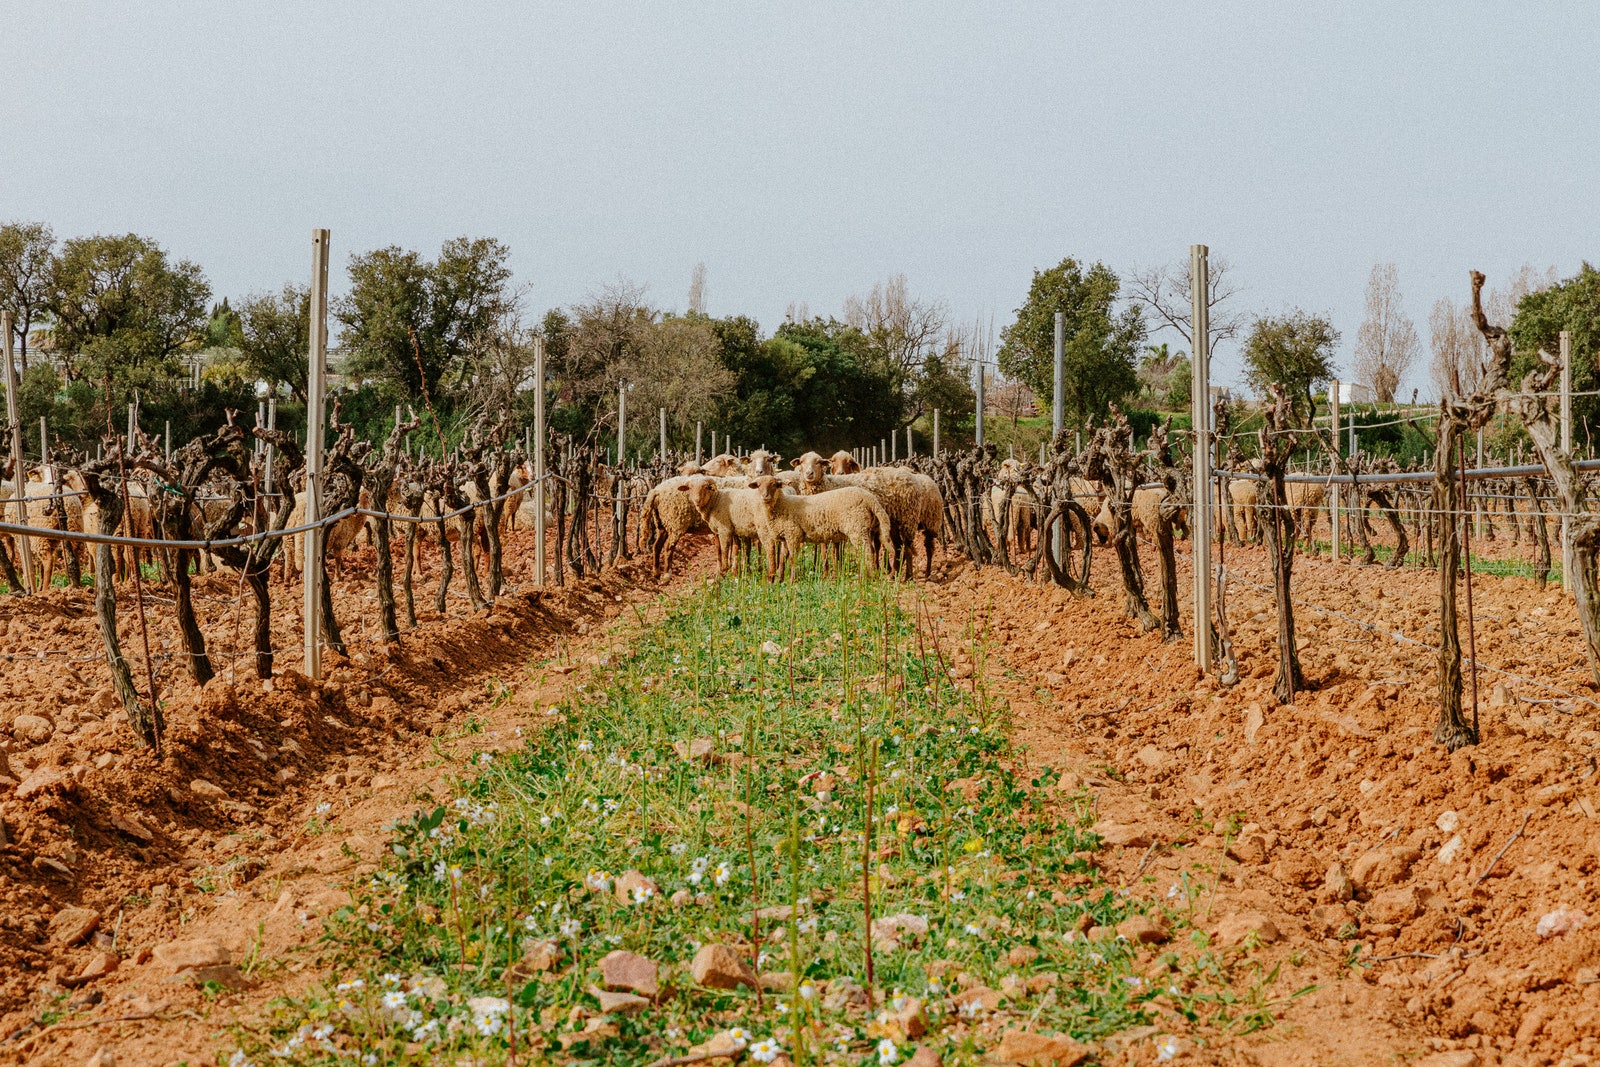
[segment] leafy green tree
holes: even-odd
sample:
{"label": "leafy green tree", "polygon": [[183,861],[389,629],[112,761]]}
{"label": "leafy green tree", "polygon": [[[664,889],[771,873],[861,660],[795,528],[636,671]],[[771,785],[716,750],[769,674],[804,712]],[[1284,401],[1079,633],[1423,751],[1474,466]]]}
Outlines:
{"label": "leafy green tree", "polygon": [[306,402],[308,389],[310,298],[308,287],[291,283],[285,285],[280,293],[255,295],[246,299],[239,312],[239,348],[244,372],[256,380],[264,380],[275,389],[285,385],[301,403]]}
{"label": "leafy green tree", "polygon": [[712,323],[719,342],[719,359],[734,379],[733,392],[721,400],[716,420],[721,432],[733,435],[735,440],[757,445],[763,443],[782,454],[794,456],[804,446],[797,422],[796,399],[815,375],[810,349],[796,342],[779,338],[763,341],[757,322],[745,316],[732,316]]}
{"label": "leafy green tree", "polygon": [[444,404],[448,401],[443,388],[460,369],[466,352],[478,336],[493,329],[501,316],[511,310],[509,248],[494,238],[459,238],[446,242],[436,260],[429,262],[418,253],[394,246],[352,256],[349,268],[350,291],[334,308],[343,328],[342,343],[349,354],[348,369],[352,377],[370,377],[409,398],[421,399],[423,393]]}
{"label": "leafy green tree", "polygon": [[[1600,271],[1585,261],[1575,275],[1548,289],[1529,293],[1516,304],[1510,328],[1515,352],[1511,377],[1514,386],[1538,363],[1540,349],[1554,356],[1559,353],[1559,333],[1564,330],[1572,332],[1572,376],[1574,393],[1587,393],[1600,387],[1600,301]],[[1593,429],[1600,420],[1600,405],[1593,396],[1574,397],[1574,419],[1581,425]]]}
{"label": "leafy green tree", "polygon": [[14,333],[19,350],[21,368],[27,370],[29,332],[47,314],[51,289],[50,268],[54,239],[51,229],[44,223],[11,222],[0,226],[0,307],[12,311]]}
{"label": "leafy green tree", "polygon": [[241,316],[230,305],[228,300],[225,296],[221,303],[213,307],[206,325],[203,343],[206,348],[241,348],[243,343]]}
{"label": "leafy green tree", "polygon": [[967,372],[967,366],[957,347],[948,347],[944,353],[927,356],[920,368],[915,381],[915,407],[919,412],[928,413],[936,409],[943,413],[943,417],[952,426],[975,409],[975,396],[972,382]]}
{"label": "leafy green tree", "polygon": [[1282,315],[1260,317],[1252,324],[1243,348],[1246,381],[1258,395],[1266,396],[1270,385],[1276,382],[1287,389],[1296,417],[1308,427],[1316,409],[1315,395],[1330,382],[1334,374],[1333,357],[1340,335],[1327,319],[1298,309]]}
{"label": "leafy green tree", "polygon": [[834,320],[810,319],[804,322],[785,322],[771,342],[798,346],[804,354],[786,350],[776,357],[793,367],[804,361],[806,373],[796,371],[793,375],[802,385],[793,393],[794,437],[786,452],[802,446],[824,452],[877,442],[895,432],[901,424],[904,396],[896,387],[895,369],[872,357],[868,343],[858,329]]}
{"label": "leafy green tree", "polygon": [[174,264],[156,243],[134,234],[97,236],[67,240],[51,265],[53,335],[56,351],[63,358],[69,379],[109,380],[114,392],[161,387],[178,372],[173,357],[181,350],[198,345],[204,336],[210,289],[198,265],[184,259]]}
{"label": "leafy green tree", "polygon": [[1069,420],[1081,426],[1092,416],[1104,415],[1111,403],[1120,401],[1137,389],[1136,360],[1146,332],[1139,306],[1132,305],[1116,310],[1121,285],[1116,274],[1100,262],[1086,270],[1070,256],[1049,271],[1035,271],[1026,301],[1016,312],[1016,320],[1003,331],[998,359],[1001,372],[1025,382],[1047,410],[1054,402],[1054,316],[1057,311],[1065,312],[1064,380],[1065,407]]}

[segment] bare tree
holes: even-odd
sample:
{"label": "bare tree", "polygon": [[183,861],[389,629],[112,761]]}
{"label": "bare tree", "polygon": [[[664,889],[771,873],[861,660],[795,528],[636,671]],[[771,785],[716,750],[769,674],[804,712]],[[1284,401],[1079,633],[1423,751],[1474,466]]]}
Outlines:
{"label": "bare tree", "polygon": [[[1178,263],[1131,272],[1126,281],[1129,297],[1146,308],[1156,324],[1152,332],[1171,328],[1183,338],[1189,349],[1193,351],[1192,276],[1190,260],[1184,259]],[[1219,342],[1234,338],[1247,322],[1247,314],[1228,308],[1228,303],[1242,291],[1242,287],[1232,275],[1232,264],[1224,257],[1213,257],[1208,261],[1208,292],[1207,299],[1210,346],[1213,351]]]}
{"label": "bare tree", "polygon": [[1393,263],[1374,264],[1366,289],[1365,318],[1357,333],[1354,357],[1354,370],[1357,380],[1371,387],[1381,403],[1392,403],[1400,384],[1416,359],[1419,343],[1415,325],[1404,312],[1396,268]]}
{"label": "bare tree", "polygon": [[1445,296],[1435,302],[1429,318],[1431,357],[1430,376],[1439,396],[1451,394],[1465,395],[1475,390],[1482,376],[1484,357],[1483,339],[1472,322],[1470,311],[1456,306],[1453,300]]}
{"label": "bare tree", "polygon": [[666,408],[672,437],[681,442],[692,436],[695,419],[712,419],[716,401],[734,391],[735,375],[722,363],[717,335],[707,321],[687,318],[669,318],[655,323],[640,334],[636,350],[626,367],[627,379],[637,385],[629,400],[630,410],[637,410],[652,423],[658,408]]}
{"label": "bare tree", "polygon": [[922,301],[911,297],[905,274],[895,274],[885,281],[874,285],[866,297],[850,296],[844,304],[844,320],[864,334],[872,346],[902,383],[920,367],[928,353],[942,351],[941,338],[946,329],[947,311],[943,303]]}
{"label": "bare tree", "polygon": [[688,296],[688,310],[690,314],[702,315],[706,314],[705,288],[706,284],[706,265],[702,262],[698,262],[693,269]]}
{"label": "bare tree", "polygon": [[0,306],[14,311],[13,327],[20,349],[20,364],[23,371],[27,371],[29,333],[45,313],[51,290],[50,266],[54,245],[53,233],[45,223],[16,223],[0,225]]}

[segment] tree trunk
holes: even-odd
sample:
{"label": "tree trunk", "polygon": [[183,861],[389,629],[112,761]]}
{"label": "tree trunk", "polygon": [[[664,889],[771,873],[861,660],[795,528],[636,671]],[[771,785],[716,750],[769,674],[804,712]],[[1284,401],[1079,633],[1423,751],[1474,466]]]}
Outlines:
{"label": "tree trunk", "polygon": [[1278,639],[1279,655],[1273,690],[1280,704],[1293,704],[1297,692],[1304,688],[1304,681],[1299,662],[1296,642],[1291,583],[1295,531],[1293,517],[1286,507],[1286,494],[1281,460],[1268,460],[1266,486],[1269,490],[1270,519],[1261,525],[1272,565],[1275,603],[1278,620]]}
{"label": "tree trunk", "polygon": [[26,591],[22,584],[22,580],[13,562],[5,540],[0,538],[0,577],[6,582],[9,592],[13,595],[24,595]]}
{"label": "tree trunk", "polygon": [[[393,573],[390,537],[390,520],[386,517],[378,517],[373,519],[374,527],[374,541],[376,554],[375,575],[380,612],[380,630],[385,640],[392,642],[398,639],[399,632],[394,592]],[[385,486],[385,495],[382,499],[387,499],[387,486]]]}
{"label": "tree trunk", "polygon": [[[437,614],[444,618],[446,612],[448,588],[452,577],[453,561],[447,529],[447,520],[442,518],[437,521],[441,555],[441,573],[435,600],[435,609]],[[441,515],[446,509],[442,499],[439,508]]]}
{"label": "tree trunk", "polygon": [[1137,549],[1136,536],[1131,517],[1131,502],[1123,498],[1123,488],[1119,485],[1114,489],[1107,487],[1114,497],[1111,512],[1113,523],[1112,541],[1119,563],[1125,597],[1125,612],[1128,617],[1137,620],[1143,633],[1158,628],[1158,623],[1150,608],[1143,588],[1141,567]]}
{"label": "tree trunk", "polygon": [[1405,528],[1393,504],[1382,489],[1373,488],[1366,491],[1367,500],[1378,507],[1385,517],[1396,537],[1396,547],[1393,555],[1386,565],[1389,569],[1402,567],[1409,552],[1409,544]]}
{"label": "tree trunk", "polygon": [[1157,509],[1156,537],[1161,600],[1160,629],[1164,641],[1179,639],[1183,636],[1181,624],[1178,594],[1172,516],[1164,504]]}
{"label": "tree trunk", "polygon": [[1462,690],[1461,652],[1456,609],[1456,586],[1459,570],[1459,483],[1456,462],[1456,446],[1461,430],[1455,421],[1447,416],[1440,418],[1436,442],[1432,506],[1439,523],[1439,562],[1440,644],[1438,662],[1440,713],[1433,738],[1452,752],[1461,747],[1479,743],[1477,727],[1464,717],[1461,704]]}
{"label": "tree trunk", "polygon": [[1552,560],[1548,527],[1539,497],[1537,483],[1530,477],[1524,480],[1524,487],[1530,502],[1530,521],[1532,525],[1534,539],[1539,552],[1538,562],[1535,578],[1541,591],[1546,587],[1552,567]]}
{"label": "tree trunk", "polygon": [[249,566],[244,573],[244,580],[251,590],[255,602],[254,623],[255,667],[257,678],[266,679],[272,676],[274,656],[271,639],[270,562],[263,566]]}
{"label": "tree trunk", "polygon": [[414,562],[417,543],[417,523],[408,521],[405,525],[404,555],[402,581],[406,622],[408,629],[414,629],[416,625],[413,579]]}
{"label": "tree trunk", "polygon": [[179,549],[173,552],[172,575],[176,590],[176,614],[186,663],[196,684],[204,687],[215,675],[205,648],[204,636],[198,623],[193,601],[191,577],[189,571],[193,550]]}

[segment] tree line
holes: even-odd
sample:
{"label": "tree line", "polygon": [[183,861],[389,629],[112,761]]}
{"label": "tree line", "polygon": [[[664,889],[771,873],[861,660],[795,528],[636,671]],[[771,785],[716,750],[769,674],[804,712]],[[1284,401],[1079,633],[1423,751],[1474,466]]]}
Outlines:
{"label": "tree line", "polygon": [[[903,275],[892,276],[824,318],[797,304],[770,335],[749,315],[708,316],[704,265],[695,268],[685,312],[662,308],[641,286],[620,280],[569,306],[537,312],[512,276],[509,247],[491,236],[448,240],[434,256],[394,246],[352,254],[347,264],[348,290],[332,299],[342,411],[364,440],[377,440],[393,425],[396,406],[431,407],[453,442],[484,416],[530,424],[535,341],[545,344],[551,429],[614,448],[619,386],[629,390],[630,452],[654,450],[656,410],[667,411],[670,447],[692,448],[696,422],[741,445],[795,454],[803,448],[846,448],[895,436],[941,410],[944,439],[954,446],[971,439],[976,374],[1018,382],[1047,414],[1053,396],[1054,315],[1065,315],[1065,407],[1068,426],[1086,428],[1117,404],[1144,436],[1163,413],[1189,405],[1191,332],[1188,263],[1120,274],[1104,263],[1067,258],[1035,275],[996,346],[979,325],[957,325],[944,304],[914,296]],[[179,443],[216,431],[227,408],[249,411],[262,394],[279,397],[279,427],[300,429],[307,386],[309,292],[304,283],[218,302],[201,267],[134,233],[58,239],[43,222],[0,225],[0,305],[12,311],[22,376],[18,397],[27,426],[44,416],[56,441],[81,452],[123,426],[125,406],[137,400],[144,429],[158,433],[168,424]],[[1293,419],[1308,427],[1335,369],[1340,334],[1327,316],[1299,309],[1251,317],[1238,310],[1240,289],[1226,261],[1212,259],[1210,343],[1239,342],[1245,382],[1258,397],[1281,385]],[[1565,281],[1527,269],[1486,300],[1508,320],[1522,369],[1565,328],[1575,332],[1574,389],[1593,389],[1600,325],[1600,274],[1587,264]],[[1355,376],[1388,403],[1421,355],[1417,329],[1405,313],[1393,264],[1373,269],[1353,357]],[[1431,376],[1441,394],[1471,389],[1488,355],[1467,311],[1441,299],[1430,316]],[[1028,398],[1020,390],[1001,394],[1013,427]],[[1585,430],[1600,408],[1585,397],[1575,411]]]}

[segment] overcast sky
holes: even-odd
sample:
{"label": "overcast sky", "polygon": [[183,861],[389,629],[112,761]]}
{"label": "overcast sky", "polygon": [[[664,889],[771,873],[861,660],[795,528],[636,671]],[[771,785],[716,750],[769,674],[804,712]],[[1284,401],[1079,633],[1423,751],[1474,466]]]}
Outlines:
{"label": "overcast sky", "polygon": [[[203,265],[217,295],[237,297],[309,277],[309,230],[331,228],[336,268],[353,252],[395,243],[433,253],[453,235],[493,235],[507,242],[535,309],[573,302],[619,276],[645,284],[661,306],[683,309],[694,263],[706,262],[709,312],[753,314],[771,331],[794,300],[826,315],[892,272],[905,272],[916,295],[945,301],[956,319],[1008,322],[1034,271],[1070,255],[1125,269],[1182,259],[1195,241],[1232,260],[1252,313],[1300,306],[1333,316],[1347,365],[1372,263],[1396,261],[1407,309],[1421,330],[1438,295],[1465,299],[1470,267],[1499,277],[1526,261],[1568,274],[1600,247],[1600,10],[1591,3],[888,3],[393,3],[9,0],[0,68],[0,218],[47,220],[60,237],[134,230]],[[1221,380],[1237,375],[1232,350],[1219,353]],[[1409,384],[1426,387],[1425,357]]]}

